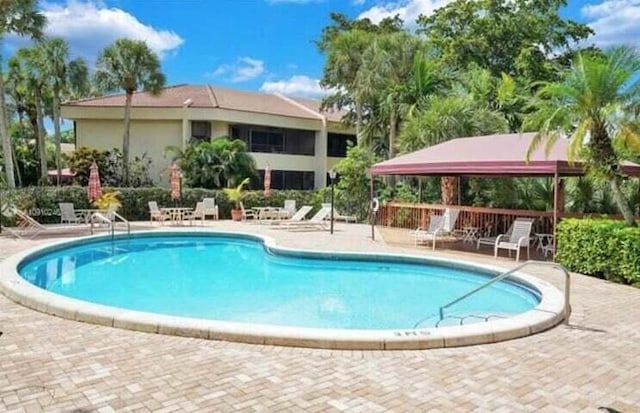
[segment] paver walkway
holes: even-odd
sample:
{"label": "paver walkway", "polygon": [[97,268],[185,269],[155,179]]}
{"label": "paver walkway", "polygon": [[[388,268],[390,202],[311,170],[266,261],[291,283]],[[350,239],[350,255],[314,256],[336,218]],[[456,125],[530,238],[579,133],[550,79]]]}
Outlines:
{"label": "paver walkway", "polygon": [[[238,344],[141,333],[80,323],[38,313],[0,297],[0,411],[32,412],[47,411],[103,412],[120,411],[202,411],[213,412],[236,411],[319,411],[496,412],[596,412],[599,406],[608,406],[624,412],[640,412],[640,290],[578,275],[573,278],[574,313],[569,326],[561,326],[535,336],[489,345],[437,350],[390,352],[333,351]],[[388,246],[382,241],[368,240],[369,227],[340,224],[334,237],[324,233],[295,233],[272,231],[251,225],[222,222],[214,224],[217,228],[243,228],[272,235],[284,246],[348,250],[368,250],[432,254],[429,250],[414,250]],[[17,241],[0,238],[0,259],[41,241]],[[561,285],[559,275],[533,272],[537,276]],[[477,261],[495,263],[493,259],[468,255]],[[502,260],[500,264],[513,265],[510,261]]]}

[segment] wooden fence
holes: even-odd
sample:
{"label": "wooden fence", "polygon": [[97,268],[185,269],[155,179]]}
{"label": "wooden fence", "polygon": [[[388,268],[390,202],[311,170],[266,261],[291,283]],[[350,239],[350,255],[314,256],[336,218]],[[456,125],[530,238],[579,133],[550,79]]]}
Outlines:
{"label": "wooden fence", "polygon": [[[460,210],[460,214],[455,229],[461,229],[465,227],[478,227],[482,236],[489,236],[507,232],[513,221],[518,217],[535,218],[533,233],[553,234],[553,211],[545,211],[517,210],[464,206],[450,206]],[[424,228],[428,227],[430,215],[441,215],[448,206],[433,204],[416,204],[392,202],[381,206],[376,216],[376,225],[408,229]],[[569,217],[579,218],[591,216],[594,214],[561,213],[558,218]],[[605,216],[612,219],[620,219],[621,216]],[[603,217],[601,214],[596,216]]]}

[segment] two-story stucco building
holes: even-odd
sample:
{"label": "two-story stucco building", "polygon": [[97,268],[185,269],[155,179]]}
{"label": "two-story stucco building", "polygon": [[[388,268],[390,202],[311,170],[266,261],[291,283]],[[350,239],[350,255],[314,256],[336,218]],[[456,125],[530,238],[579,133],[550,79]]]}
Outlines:
{"label": "two-story stucco building", "polygon": [[[242,139],[255,159],[261,178],[267,165],[272,171],[271,187],[277,189],[311,189],[326,186],[328,172],[346,153],[347,141],[355,142],[355,132],[340,123],[342,112],[320,112],[320,101],[288,97],[278,94],[268,94],[226,89],[208,85],[179,85],[165,88],[158,97],[144,92],[134,94],[132,102],[130,137],[131,141],[131,157],[145,153],[152,159],[151,179],[160,184],[167,184],[166,172],[170,162],[163,154],[166,147],[172,145],[184,148],[190,142],[213,139],[223,136]],[[85,146],[102,150],[122,147],[125,94],[119,94],[70,102],[63,105],[62,116],[74,122],[76,147]]]}

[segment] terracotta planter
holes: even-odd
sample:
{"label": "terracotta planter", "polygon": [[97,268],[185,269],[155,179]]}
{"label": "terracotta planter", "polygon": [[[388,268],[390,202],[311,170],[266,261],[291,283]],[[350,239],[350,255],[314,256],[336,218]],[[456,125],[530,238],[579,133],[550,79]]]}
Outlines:
{"label": "terracotta planter", "polygon": [[233,221],[241,221],[242,219],[242,210],[240,209],[232,209],[231,212],[231,216]]}

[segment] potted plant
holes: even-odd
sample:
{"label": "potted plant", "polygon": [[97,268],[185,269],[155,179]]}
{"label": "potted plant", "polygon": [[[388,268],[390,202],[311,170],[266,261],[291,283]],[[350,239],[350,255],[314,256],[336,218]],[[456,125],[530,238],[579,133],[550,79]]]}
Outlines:
{"label": "potted plant", "polygon": [[107,217],[111,219],[112,212],[115,212],[122,206],[120,202],[117,197],[120,193],[118,192],[111,192],[107,193],[104,193],[98,198],[94,201],[94,205],[100,210],[106,211]]}
{"label": "potted plant", "polygon": [[242,214],[241,203],[245,195],[244,190],[244,186],[248,184],[251,178],[245,178],[237,187],[233,188],[225,188],[224,191],[229,200],[234,204],[234,208],[231,210],[231,214],[232,220],[237,221],[242,221]]}

